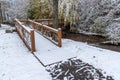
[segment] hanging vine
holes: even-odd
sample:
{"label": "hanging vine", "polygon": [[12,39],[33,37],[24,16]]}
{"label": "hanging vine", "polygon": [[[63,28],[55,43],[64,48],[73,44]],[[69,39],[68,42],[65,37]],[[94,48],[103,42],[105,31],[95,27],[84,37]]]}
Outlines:
{"label": "hanging vine", "polygon": [[80,17],[77,11],[79,2],[81,1],[78,0],[59,0],[59,19],[64,19],[65,26],[66,25],[70,24],[71,25],[76,24],[76,20],[80,19]]}

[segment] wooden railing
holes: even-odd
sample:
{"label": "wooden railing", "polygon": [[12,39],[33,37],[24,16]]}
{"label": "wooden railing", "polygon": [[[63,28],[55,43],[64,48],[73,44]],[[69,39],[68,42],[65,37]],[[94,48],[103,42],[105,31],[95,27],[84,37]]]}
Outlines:
{"label": "wooden railing", "polygon": [[[35,19],[37,20],[33,20],[42,24],[44,24],[51,27],[53,26],[52,22],[53,24],[53,20],[51,19]],[[60,20],[59,18],[58,23],[58,27],[62,28],[64,25],[64,20]]]}
{"label": "wooden railing", "polygon": [[35,43],[34,30],[30,28],[25,26],[17,19],[15,19],[15,26],[19,35],[25,44],[31,52],[34,52],[35,50]]}
{"label": "wooden railing", "polygon": [[[53,26],[52,22],[53,24],[53,20],[51,19],[36,19],[32,21],[34,21],[48,26],[52,27]],[[62,20],[58,20],[59,22],[58,23],[58,27],[62,28],[63,26],[64,28],[64,20],[60,19]],[[19,21],[24,22],[25,22],[29,19],[22,19]]]}
{"label": "wooden railing", "polygon": [[61,28],[55,29],[46,25],[44,25],[40,23],[33,21],[29,19],[26,21],[26,24],[30,27],[34,29],[43,36],[55,44],[60,47],[62,46],[62,42],[61,37],[62,39],[62,33]]}
{"label": "wooden railing", "polygon": [[37,20],[33,20],[35,21],[45,25],[53,27],[52,26],[52,21],[54,20],[50,19],[35,19]]}

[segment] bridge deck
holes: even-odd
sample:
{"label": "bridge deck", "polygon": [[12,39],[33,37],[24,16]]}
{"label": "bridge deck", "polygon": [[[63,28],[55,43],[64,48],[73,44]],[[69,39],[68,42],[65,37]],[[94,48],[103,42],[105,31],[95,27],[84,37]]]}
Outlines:
{"label": "bridge deck", "polygon": [[49,64],[63,60],[73,57],[77,56],[76,55],[67,50],[64,49],[64,46],[62,47],[61,48],[55,45],[45,38],[39,34],[37,33],[35,33],[35,37],[36,47],[36,52],[34,52],[37,57],[46,65]]}

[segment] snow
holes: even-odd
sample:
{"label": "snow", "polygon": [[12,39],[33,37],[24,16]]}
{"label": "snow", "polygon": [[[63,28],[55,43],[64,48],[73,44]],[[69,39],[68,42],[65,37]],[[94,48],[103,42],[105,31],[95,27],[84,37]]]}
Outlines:
{"label": "snow", "polygon": [[[33,53],[46,65],[49,64],[63,60],[65,60],[72,57],[76,57],[90,64],[99,69],[101,69],[106,72],[107,75],[112,75],[115,80],[119,80],[120,78],[120,74],[119,76],[120,70],[119,66],[120,58],[120,53],[118,52],[108,50],[94,47],[89,45],[86,43],[79,42],[67,39],[63,39],[62,42],[62,47],[60,48],[55,45],[37,33],[35,33],[36,50],[37,51]],[[5,33],[5,29],[1,28],[0,31],[0,71],[0,80],[52,80],[47,72],[46,72],[44,68],[35,58],[25,46],[22,41],[16,33]]]}
{"label": "snow", "polygon": [[[84,43],[77,42],[75,41],[67,40],[67,43],[64,48],[68,49],[66,50],[70,50],[74,53],[73,54],[77,53],[78,54],[78,58],[84,61],[85,62],[86,62],[94,66],[99,69],[101,69],[107,73],[108,75],[112,75],[115,79],[115,80],[119,80],[120,78],[119,74],[120,72],[119,64],[120,60],[120,53],[118,52],[116,52],[108,50],[98,48],[90,46]],[[63,42],[65,43],[66,43],[66,42]]]}
{"label": "snow", "polygon": [[[36,46],[36,50],[35,54],[40,58],[42,62],[44,62],[45,65],[56,62],[67,59],[68,58],[70,58],[75,56],[77,56],[73,54],[69,51],[64,49],[65,48],[60,48],[55,45],[40,35],[41,34],[35,33],[35,38]],[[71,54],[73,55],[70,55]]]}
{"label": "snow", "polygon": [[116,79],[114,80],[119,80],[120,78],[119,74],[120,72],[119,66],[120,66],[119,64],[120,60],[120,53],[118,52],[116,52],[104,49],[98,48],[91,46],[86,43],[79,42],[67,39],[63,39],[62,41],[63,46],[60,48],[53,44],[37,33],[35,35],[37,46],[36,44],[37,51],[35,53],[41,60],[45,65],[48,64],[58,62],[64,60],[65,60],[72,57],[76,57],[94,66],[99,69],[101,69],[107,73],[107,74],[112,76]]}
{"label": "snow", "polygon": [[9,28],[7,27],[9,26],[2,25],[4,28],[0,28],[0,80],[51,80],[51,78],[47,72],[46,72],[44,68],[34,57],[26,47],[23,43],[22,41],[16,33],[5,33],[5,28]]}
{"label": "snow", "polygon": [[109,39],[114,42],[118,42],[119,44],[120,40],[120,34],[119,36],[120,32],[120,23],[113,23],[107,27],[106,30],[107,34]]}

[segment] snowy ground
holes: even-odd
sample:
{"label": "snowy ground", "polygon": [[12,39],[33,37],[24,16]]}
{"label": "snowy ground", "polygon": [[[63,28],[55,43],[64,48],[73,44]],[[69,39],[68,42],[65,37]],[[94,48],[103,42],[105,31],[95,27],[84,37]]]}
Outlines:
{"label": "snowy ground", "polygon": [[42,62],[43,60],[44,64],[47,64],[63,60],[67,59],[71,57],[76,57],[84,61],[85,62],[90,64],[96,67],[96,68],[101,69],[107,73],[109,75],[114,76],[112,77],[116,79],[114,80],[119,80],[120,78],[120,67],[119,69],[120,63],[119,65],[120,59],[120,53],[118,52],[116,52],[104,49],[98,48],[91,46],[87,45],[89,44],[84,43],[71,40],[67,39],[63,39],[63,44],[62,48],[57,47],[49,41],[47,40],[37,33],[36,34],[36,43],[40,43],[39,44],[35,46],[37,46],[37,51],[35,53],[41,60]]}
{"label": "snowy ground", "polygon": [[90,64],[99,69],[101,69],[107,73],[109,75],[114,76],[112,77],[116,80],[119,80],[120,78],[120,74],[119,76],[120,72],[120,67],[119,69],[120,63],[119,65],[120,59],[120,53],[118,52],[116,52],[108,50],[98,48],[90,46],[84,43],[74,41],[68,40],[67,40],[62,43],[67,43],[63,45],[66,47],[63,47],[64,49],[71,50],[73,54],[77,54],[77,57],[85,62],[89,63]]}
{"label": "snowy ground", "polygon": [[[0,29],[0,80],[51,80],[51,78],[47,72],[46,72],[44,68],[34,57],[28,50],[25,46],[22,41],[16,33],[5,33],[5,29],[1,28],[3,29]],[[3,25],[1,25],[5,28],[7,26]]]}
{"label": "snowy ground", "polygon": [[[115,80],[119,80],[120,78],[120,67],[119,69],[120,63],[119,65],[120,59],[120,53],[108,50],[98,48],[90,46],[85,43],[78,42],[66,39],[63,39],[63,44],[62,48],[60,48],[56,46],[49,41],[47,40],[37,33],[35,33],[36,46],[36,50],[37,50],[35,53],[44,64],[48,64],[63,60],[64,60],[71,57],[75,57],[79,58],[85,62],[86,62],[92,65],[97,68],[104,70],[107,74],[113,76],[113,77]],[[0,32],[0,71],[0,80],[38,80],[51,80],[50,76],[48,74],[44,69],[33,56],[24,45],[16,33],[7,33],[6,35],[3,29],[1,29]]]}

